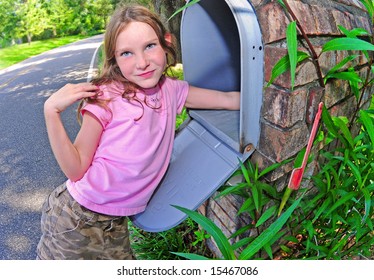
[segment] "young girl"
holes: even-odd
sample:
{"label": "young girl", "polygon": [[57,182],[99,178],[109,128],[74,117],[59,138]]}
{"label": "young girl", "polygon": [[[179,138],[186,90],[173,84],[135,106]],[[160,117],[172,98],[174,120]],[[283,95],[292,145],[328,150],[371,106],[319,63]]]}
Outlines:
{"label": "young girl", "polygon": [[[164,175],[169,163],[173,144],[176,116],[185,106],[189,108],[222,109],[239,110],[239,92],[222,92],[189,86],[187,82],[169,78],[164,75],[165,71],[176,62],[176,52],[168,34],[157,16],[141,6],[129,6],[117,10],[112,17],[106,31],[104,45],[106,58],[101,75],[90,83],[67,84],[55,93],[45,102],[44,109],[47,130],[52,150],[61,168],[68,180],[51,193],[43,206],[42,223],[42,236],[37,249],[38,259],[134,259],[130,247],[126,217],[143,211],[154,190]],[[70,141],[60,118],[60,113],[77,101],[82,100],[86,101],[80,109],[82,124],[74,143]]]}

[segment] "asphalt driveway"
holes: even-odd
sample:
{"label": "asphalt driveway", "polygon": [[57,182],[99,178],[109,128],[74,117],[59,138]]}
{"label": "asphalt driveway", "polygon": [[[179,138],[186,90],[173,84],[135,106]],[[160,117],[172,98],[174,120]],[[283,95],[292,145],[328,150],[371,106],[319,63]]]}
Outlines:
{"label": "asphalt driveway", "polygon": [[[36,246],[40,237],[40,212],[42,204],[47,194],[54,188],[66,180],[59,168],[50,149],[45,127],[43,113],[43,105],[48,96],[67,83],[76,83],[86,81],[90,74],[90,66],[94,65],[93,57],[102,41],[102,35],[94,37],[61,47],[31,58],[11,67],[0,71],[0,237],[0,260],[35,259]],[[76,118],[76,106],[72,106],[61,115],[68,133],[73,140],[79,128]]]}

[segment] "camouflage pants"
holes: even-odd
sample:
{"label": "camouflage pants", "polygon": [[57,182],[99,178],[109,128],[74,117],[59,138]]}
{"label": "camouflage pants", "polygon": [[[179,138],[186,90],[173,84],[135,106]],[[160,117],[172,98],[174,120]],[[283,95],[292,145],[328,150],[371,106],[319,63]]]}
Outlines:
{"label": "camouflage pants", "polygon": [[68,259],[72,260],[85,259],[93,260],[98,259],[115,259],[119,260],[128,259],[134,259],[130,246],[127,217],[119,217],[102,215],[91,211],[83,207],[73,199],[67,190],[64,183],[51,193],[43,205],[41,223],[42,235],[37,248],[37,259]]}

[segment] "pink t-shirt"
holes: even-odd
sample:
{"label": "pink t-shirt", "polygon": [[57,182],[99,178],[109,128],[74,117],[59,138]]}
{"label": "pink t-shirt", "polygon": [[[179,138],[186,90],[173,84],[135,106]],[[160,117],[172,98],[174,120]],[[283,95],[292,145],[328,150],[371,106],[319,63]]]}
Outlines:
{"label": "pink t-shirt", "polygon": [[118,216],[127,216],[136,214],[144,210],[150,198],[166,171],[169,163],[174,139],[176,115],[182,112],[188,93],[188,82],[164,78],[156,88],[137,93],[137,97],[143,101],[145,97],[148,103],[152,108],[143,103],[131,102],[121,97],[124,88],[118,84],[114,84],[101,86],[104,99],[112,99],[108,104],[110,111],[97,105],[86,104],[81,112],[89,111],[100,121],[104,129],[96,152],[91,165],[81,180],[74,182],[68,179],[67,186],[70,193],[76,201],[90,210],[104,214]]}

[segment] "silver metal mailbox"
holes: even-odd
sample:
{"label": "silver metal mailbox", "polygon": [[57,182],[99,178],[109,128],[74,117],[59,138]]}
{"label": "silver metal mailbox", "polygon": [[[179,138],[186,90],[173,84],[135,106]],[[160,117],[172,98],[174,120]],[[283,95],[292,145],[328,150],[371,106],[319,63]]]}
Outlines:
{"label": "silver metal mailbox", "polygon": [[162,181],[156,190],[145,211],[141,213],[131,217],[133,224],[147,231],[158,232],[167,230],[177,225],[185,219],[186,215],[171,205],[176,205],[195,210],[221,186],[222,186],[239,166],[239,160],[243,162],[251,155],[257,146],[260,134],[260,115],[262,100],[264,54],[260,27],[254,10],[250,2],[246,0],[203,0],[185,9],[182,16],[181,31],[181,42],[183,66],[185,79],[192,85],[207,88],[219,89],[224,91],[241,90],[241,104],[240,111],[207,110],[189,110],[191,120],[176,136],[169,168]]}

